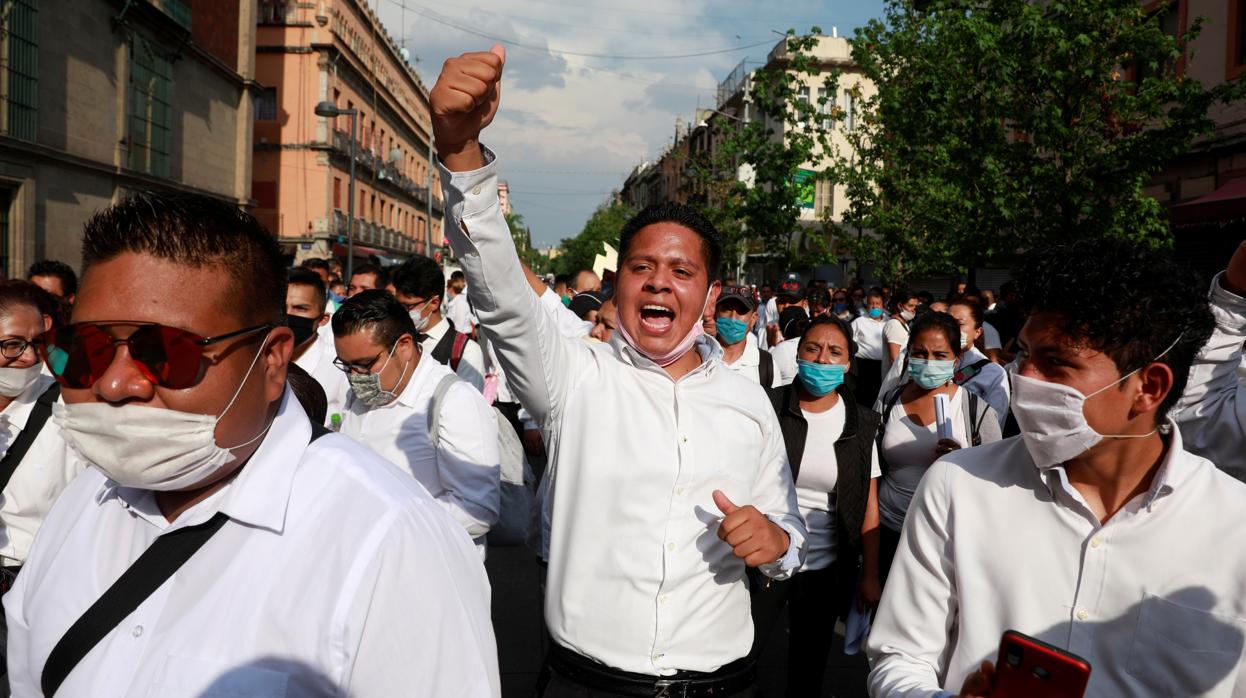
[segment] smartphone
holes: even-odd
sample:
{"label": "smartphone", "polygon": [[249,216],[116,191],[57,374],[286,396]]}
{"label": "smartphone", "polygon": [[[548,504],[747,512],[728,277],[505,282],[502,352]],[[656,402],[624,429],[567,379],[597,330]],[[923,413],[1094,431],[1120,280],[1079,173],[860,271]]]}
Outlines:
{"label": "smartphone", "polygon": [[1086,691],[1091,671],[1090,663],[1080,657],[1037,639],[1013,630],[1008,630],[1003,634],[996,666],[992,695],[998,698],[1082,698]]}

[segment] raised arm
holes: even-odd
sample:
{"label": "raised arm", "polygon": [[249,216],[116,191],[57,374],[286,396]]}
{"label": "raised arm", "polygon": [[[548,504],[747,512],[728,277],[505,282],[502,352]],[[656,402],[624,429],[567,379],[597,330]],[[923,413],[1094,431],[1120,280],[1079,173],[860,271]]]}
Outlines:
{"label": "raised arm", "polygon": [[1242,453],[1241,444],[1246,436],[1246,386],[1239,374],[1243,343],[1246,339],[1246,242],[1234,254],[1226,271],[1213,280],[1209,296],[1216,326],[1210,339],[1196,357],[1188,377],[1188,384],[1173,412],[1173,417],[1180,427],[1186,448],[1213,461],[1217,466],[1241,480],[1246,480],[1246,457]]}
{"label": "raised arm", "polygon": [[519,259],[497,198],[497,177],[492,155],[480,145],[479,133],[492,122],[498,108],[505,51],[498,45],[491,52],[466,54],[448,60],[429,98],[447,212],[446,234],[468,278],[468,295],[507,375],[508,385],[538,421],[545,424],[551,414],[557,413],[581,368],[592,359],[587,345],[563,337],[541,305]]}

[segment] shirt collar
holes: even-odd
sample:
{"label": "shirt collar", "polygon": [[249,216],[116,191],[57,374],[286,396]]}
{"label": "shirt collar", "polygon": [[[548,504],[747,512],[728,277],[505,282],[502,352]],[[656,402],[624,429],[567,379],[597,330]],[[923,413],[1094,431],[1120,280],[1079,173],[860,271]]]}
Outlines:
{"label": "shirt collar", "polygon": [[760,365],[760,351],[755,337],[751,332],[746,335],[745,341],[746,345],[743,352],[735,365],[743,367],[755,367]]}
{"label": "shirt collar", "polygon": [[425,328],[421,333],[427,336],[429,341],[434,345],[439,342],[449,329],[450,325],[448,319],[443,315],[439,321],[433,326]]}
{"label": "shirt collar", "polygon": [[327,348],[318,336],[300,357],[293,362],[310,374],[317,368],[322,360]]}
{"label": "shirt collar", "polygon": [[[270,530],[279,534],[283,532],[293,481],[312,436],[311,421],[287,385],[277,414],[259,447],[237,474],[217,493],[188,510],[172,524],[162,523],[169,529],[193,525],[205,521],[218,511],[241,523]],[[165,520],[156,507],[152,491],[122,486],[107,477],[96,496],[97,505],[111,498],[118,499],[141,516],[159,525]]]}
{"label": "shirt collar", "polygon": [[[438,363],[432,356],[430,352],[421,351],[420,358],[406,386],[395,401],[389,404],[400,404],[407,407],[418,408],[419,397],[423,392],[423,386],[428,381],[433,365]],[[378,408],[383,409],[389,405]]]}
{"label": "shirt collar", "polygon": [[35,381],[29,386],[6,407],[0,413],[0,421],[8,425],[15,427],[19,430],[24,429],[35,404],[40,396],[45,392],[54,379],[41,373]]}
{"label": "shirt collar", "polygon": [[[1195,470],[1196,466],[1184,449],[1183,442],[1179,429],[1171,419],[1167,419],[1161,427],[1161,433],[1167,433],[1165,454],[1147,492],[1143,497],[1141,505],[1149,511],[1160,497],[1171,494],[1184,483]],[[1044,475],[1044,482],[1054,496],[1057,488],[1062,489],[1071,494],[1074,490],[1068,480],[1066,468],[1061,464],[1037,469]],[[1023,449],[1031,466],[1037,467],[1027,449]]]}

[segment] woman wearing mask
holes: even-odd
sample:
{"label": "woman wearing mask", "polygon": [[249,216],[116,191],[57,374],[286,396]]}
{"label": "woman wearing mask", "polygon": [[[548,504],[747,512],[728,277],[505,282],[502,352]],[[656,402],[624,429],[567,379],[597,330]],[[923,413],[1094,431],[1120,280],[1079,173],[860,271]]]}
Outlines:
{"label": "woman wearing mask", "polygon": [[950,305],[949,312],[960,324],[960,339],[963,352],[957,368],[956,382],[988,402],[1003,425],[1009,412],[1010,394],[1009,382],[1005,370],[977,348],[984,335],[984,329],[982,305],[978,298],[972,295],[963,295]]}
{"label": "woman wearing mask", "polygon": [[834,291],[832,302],[831,313],[840,319],[851,324],[858,316],[856,309],[851,303],[847,292],[844,288]]}
{"label": "woman wearing mask", "polygon": [[866,299],[865,312],[851,322],[851,327],[858,349],[855,359],[857,371],[856,397],[861,405],[872,408],[878,396],[884,373],[884,357],[887,350],[884,335],[884,327],[886,322],[882,292],[876,288],[871,290]]}
{"label": "woman wearing mask", "polygon": [[800,510],[808,529],[806,560],[798,572],[790,580],[752,585],[756,634],[754,656],[762,650],[785,603],[789,605],[790,626],[787,695],[794,696],[820,695],[836,619],[847,615],[859,576],[858,557],[863,553],[868,564],[876,566],[878,547],[875,510],[874,534],[862,539],[871,489],[879,470],[876,446],[877,414],[860,406],[844,383],[855,352],[849,325],[837,317],[826,315],[812,319],[799,340],[797,381],[769,392],[783,434]]}
{"label": "woman wearing mask", "polygon": [[[930,312],[912,322],[907,354],[907,379],[883,397],[878,445],[882,474],[877,487],[877,503],[881,526],[879,565],[864,570],[863,589],[871,589],[884,583],[899,543],[900,533],[910,502],[922,477],[933,462],[951,451],[1001,439],[1000,420],[988,403],[956,385],[952,378],[962,354],[959,323],[949,314]],[[936,421],[936,397],[942,395],[948,399],[946,416],[951,437],[940,438]]]}
{"label": "woman wearing mask", "polygon": [[913,292],[899,291],[893,297],[893,311],[891,317],[884,326],[885,345],[883,355],[883,376],[889,371],[892,365],[900,359],[900,354],[908,344],[910,332],[909,327],[915,318],[920,301],[919,295]]}

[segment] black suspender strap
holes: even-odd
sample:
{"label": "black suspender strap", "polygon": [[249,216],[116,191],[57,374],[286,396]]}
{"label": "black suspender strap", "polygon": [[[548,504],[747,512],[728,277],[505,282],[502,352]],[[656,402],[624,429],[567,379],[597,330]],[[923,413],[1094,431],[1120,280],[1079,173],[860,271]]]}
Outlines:
{"label": "black suspender strap", "polygon": [[[54,647],[45,663],[41,677],[41,688],[45,698],[52,698],[69,674],[86,655],[94,647],[169,579],[225,524],[229,517],[224,512],[217,512],[212,518],[203,523],[160,535],[84,614],[65,633]],[[331,432],[320,425],[313,425],[311,443]]]}
{"label": "black suspender strap", "polygon": [[52,407],[60,396],[60,385],[54,382],[37,400],[33,406],[23,429],[15,439],[0,462],[0,492],[6,487],[14,473],[52,413]]}

